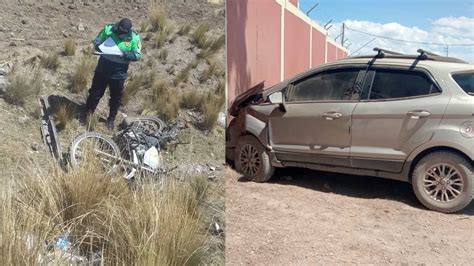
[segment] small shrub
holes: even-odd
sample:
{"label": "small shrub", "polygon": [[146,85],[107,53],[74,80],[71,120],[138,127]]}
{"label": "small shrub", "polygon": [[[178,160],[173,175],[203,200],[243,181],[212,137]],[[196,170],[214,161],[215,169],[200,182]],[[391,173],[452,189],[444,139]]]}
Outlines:
{"label": "small shrub", "polygon": [[80,59],[80,60],[73,73],[72,74],[71,79],[70,90],[75,93],[80,93],[86,91],[88,82],[91,76],[93,69],[94,65],[94,61],[90,58],[85,56]]}
{"label": "small shrub", "polygon": [[53,70],[57,70],[60,64],[59,59],[59,57],[57,53],[49,53],[51,54],[46,55],[41,58],[41,63],[45,68]]}
{"label": "small shrub", "polygon": [[74,55],[76,50],[76,46],[75,42],[71,39],[67,39],[64,44],[64,50],[63,54],[66,56],[72,56]]}
{"label": "small shrub", "polygon": [[28,67],[23,68],[19,68],[15,67],[12,72],[8,77],[10,84],[7,89],[4,97],[5,101],[11,104],[22,106],[24,106],[27,101],[31,99],[36,99],[40,92],[43,81],[43,76],[40,70],[41,69]]}
{"label": "small shrub", "polygon": [[166,63],[166,60],[168,56],[168,50],[166,49],[164,49],[160,51],[159,56],[158,56],[160,60],[165,61],[164,63]]}
{"label": "small shrub", "polygon": [[186,35],[190,32],[191,26],[189,24],[181,26],[177,33],[177,34],[181,36]]}
{"label": "small shrub", "polygon": [[149,20],[151,29],[151,31],[156,32],[161,30],[165,26],[167,21],[166,17],[164,13],[160,7],[156,5],[153,5],[150,10],[149,16]]}
{"label": "small shrub", "polygon": [[179,105],[177,97],[170,91],[169,86],[165,83],[160,81],[155,83],[152,88],[152,92],[145,106],[151,110],[156,111],[157,115],[165,120],[170,120],[175,118],[178,114],[179,109]]}
{"label": "small shrub", "polygon": [[195,44],[198,48],[203,49],[207,48],[209,46],[209,42],[207,40],[206,34],[209,30],[209,26],[207,23],[203,23],[198,26],[198,27],[193,33],[191,37],[192,37],[192,43]]}

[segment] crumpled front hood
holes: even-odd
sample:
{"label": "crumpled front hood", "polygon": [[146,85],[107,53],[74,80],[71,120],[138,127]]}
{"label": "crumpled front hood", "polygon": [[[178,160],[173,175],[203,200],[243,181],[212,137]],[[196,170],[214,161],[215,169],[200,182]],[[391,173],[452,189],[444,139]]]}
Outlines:
{"label": "crumpled front hood", "polygon": [[249,105],[248,103],[256,100],[261,97],[261,101],[266,101],[270,94],[276,91],[280,91],[284,89],[288,86],[289,80],[285,80],[269,88],[264,89],[264,80],[246,91],[235,98],[229,109],[229,113],[234,117],[238,115],[239,109]]}

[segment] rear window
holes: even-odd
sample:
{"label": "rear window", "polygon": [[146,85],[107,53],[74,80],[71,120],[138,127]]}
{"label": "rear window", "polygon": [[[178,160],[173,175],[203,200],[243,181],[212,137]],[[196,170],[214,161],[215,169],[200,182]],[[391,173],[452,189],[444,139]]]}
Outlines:
{"label": "rear window", "polygon": [[464,91],[470,95],[474,96],[474,73],[459,73],[461,74],[456,74],[452,75],[453,78],[456,82]]}
{"label": "rear window", "polygon": [[376,70],[375,76],[370,93],[370,99],[383,99],[402,98],[422,96],[435,93],[439,93],[439,91],[424,74],[420,72],[397,70]]}

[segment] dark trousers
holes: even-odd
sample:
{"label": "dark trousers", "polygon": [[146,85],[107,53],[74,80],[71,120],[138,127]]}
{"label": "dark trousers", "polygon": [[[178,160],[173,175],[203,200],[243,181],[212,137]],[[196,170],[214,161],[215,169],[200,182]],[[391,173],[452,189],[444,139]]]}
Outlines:
{"label": "dark trousers", "polygon": [[86,103],[87,112],[94,112],[100,100],[103,96],[108,85],[109,87],[110,96],[109,103],[109,109],[110,107],[109,115],[109,119],[115,119],[119,108],[121,104],[121,99],[123,94],[125,79],[111,79],[104,76],[100,72],[95,72],[92,83]]}

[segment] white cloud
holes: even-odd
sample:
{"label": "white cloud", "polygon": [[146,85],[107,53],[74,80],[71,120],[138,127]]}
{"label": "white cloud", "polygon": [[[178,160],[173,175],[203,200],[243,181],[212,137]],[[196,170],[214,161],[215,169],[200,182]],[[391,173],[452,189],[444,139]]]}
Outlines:
{"label": "white cloud", "polygon": [[[403,40],[428,43],[453,44],[474,44],[474,19],[465,17],[444,17],[430,22],[432,26],[430,30],[425,30],[414,27],[408,27],[399,23],[393,22],[384,24],[367,21],[348,20],[344,21],[348,28],[373,34]],[[442,55],[446,55],[446,46],[408,43],[380,38],[376,38],[372,43],[354,54],[373,54],[372,48],[377,47],[383,47],[383,48],[409,54],[416,54],[417,48],[422,48]],[[354,52],[374,37],[351,30],[347,30],[345,35],[351,45],[349,49],[349,54]],[[466,47],[450,46],[448,51],[450,55],[474,63],[474,46]],[[335,23],[331,30],[329,31],[329,35],[333,38],[340,34],[341,23]]]}

